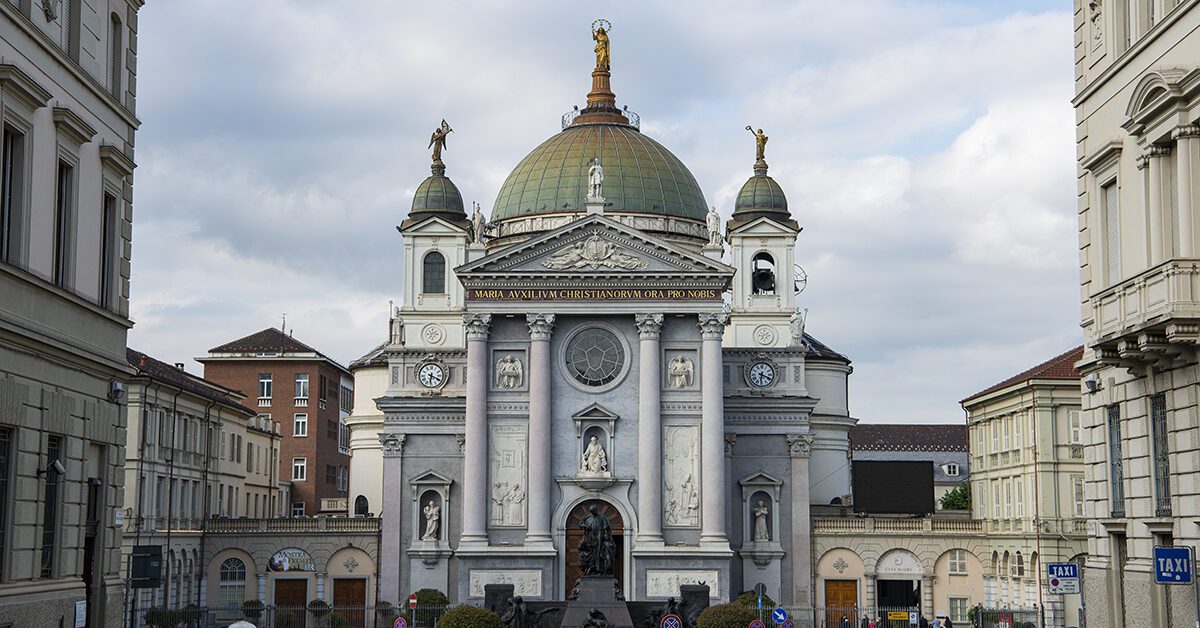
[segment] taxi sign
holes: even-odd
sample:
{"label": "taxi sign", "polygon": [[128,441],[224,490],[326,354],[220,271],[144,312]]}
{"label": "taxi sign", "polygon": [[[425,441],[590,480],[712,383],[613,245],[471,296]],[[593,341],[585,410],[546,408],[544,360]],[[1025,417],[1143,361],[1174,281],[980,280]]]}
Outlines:
{"label": "taxi sign", "polygon": [[1078,563],[1048,563],[1047,568],[1049,591],[1053,594],[1072,594],[1079,593],[1079,576]]}
{"label": "taxi sign", "polygon": [[1155,582],[1159,584],[1192,584],[1194,575],[1193,571],[1192,548],[1185,546],[1180,547],[1156,546],[1153,550],[1153,564],[1155,576]]}
{"label": "taxi sign", "polygon": [[683,628],[683,624],[681,618],[674,614],[668,614],[661,619],[660,628]]}

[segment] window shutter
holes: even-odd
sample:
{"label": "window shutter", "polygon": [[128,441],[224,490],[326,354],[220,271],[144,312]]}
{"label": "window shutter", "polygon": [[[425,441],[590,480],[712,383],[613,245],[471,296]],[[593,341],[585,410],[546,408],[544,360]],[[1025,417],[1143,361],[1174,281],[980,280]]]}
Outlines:
{"label": "window shutter", "polygon": [[1119,280],[1120,274],[1119,248],[1120,244],[1119,227],[1119,199],[1117,183],[1113,182],[1103,188],[1102,197],[1104,209],[1105,259],[1106,280],[1109,285],[1114,284]]}

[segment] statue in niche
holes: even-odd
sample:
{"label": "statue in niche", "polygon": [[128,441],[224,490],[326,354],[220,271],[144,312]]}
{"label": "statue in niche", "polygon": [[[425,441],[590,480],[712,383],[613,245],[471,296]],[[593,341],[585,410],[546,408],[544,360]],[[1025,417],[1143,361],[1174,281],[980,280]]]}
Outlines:
{"label": "statue in niche", "polygon": [[693,363],[689,358],[682,356],[677,356],[668,363],[668,372],[669,384],[671,388],[679,389],[683,389],[692,385],[694,372]]}
{"label": "statue in niche", "polygon": [[430,541],[438,541],[438,535],[440,516],[440,508],[431,498],[423,509],[426,519],[425,531],[421,540]]}
{"label": "statue in niche", "polygon": [[509,355],[499,360],[496,365],[497,379],[497,387],[505,389],[513,389],[517,388],[521,385],[523,374],[523,368],[520,360],[513,356]]}
{"label": "statue in niche", "polygon": [[590,438],[589,443],[581,459],[580,471],[582,474],[597,475],[607,474],[608,470],[608,465],[607,456],[597,436],[593,435]]}
{"label": "statue in niche", "polygon": [[714,205],[709,211],[706,218],[707,227],[709,234],[709,246],[719,247],[722,245],[721,226],[721,219],[717,210]]}
{"label": "statue in niche", "polygon": [[588,172],[588,199],[599,199],[603,198],[602,191],[602,185],[604,178],[603,169],[598,158],[594,158],[591,162]]}
{"label": "statue in niche", "polygon": [[770,536],[767,524],[767,516],[769,511],[764,502],[760,499],[752,512],[755,519],[753,535],[754,542],[766,542],[770,541]]}
{"label": "statue in niche", "polygon": [[610,522],[606,516],[599,512],[595,505],[591,505],[580,524],[583,534],[579,546],[579,565],[583,575],[612,576],[616,549],[612,534]]}

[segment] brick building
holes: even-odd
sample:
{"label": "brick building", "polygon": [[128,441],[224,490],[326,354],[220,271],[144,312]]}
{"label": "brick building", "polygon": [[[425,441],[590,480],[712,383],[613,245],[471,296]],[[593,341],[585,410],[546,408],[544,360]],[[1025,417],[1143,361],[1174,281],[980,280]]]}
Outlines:
{"label": "brick building", "polygon": [[292,481],[290,507],[283,509],[294,517],[322,512],[346,513],[349,482],[348,430],[345,421],[352,404],[353,378],[347,369],[315,349],[274,328],[269,328],[211,349],[206,357],[197,358],[204,366],[204,378],[245,394],[244,404],[266,420],[281,423],[282,435],[279,463],[279,478]]}

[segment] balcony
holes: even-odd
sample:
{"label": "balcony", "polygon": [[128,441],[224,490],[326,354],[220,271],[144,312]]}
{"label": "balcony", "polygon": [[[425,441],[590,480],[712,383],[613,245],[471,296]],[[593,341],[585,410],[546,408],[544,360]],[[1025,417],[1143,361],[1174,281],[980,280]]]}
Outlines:
{"label": "balcony", "polygon": [[207,533],[226,534],[268,534],[291,533],[377,533],[380,529],[380,519],[361,517],[306,517],[296,518],[251,519],[247,518],[211,519],[206,522],[205,529]]}
{"label": "balcony", "polygon": [[983,521],[965,519],[901,518],[877,517],[850,518],[844,517],[817,517],[812,520],[812,530],[819,533],[834,534],[929,535],[927,534],[950,535],[978,534],[983,531]]}
{"label": "balcony", "polygon": [[1170,366],[1186,353],[1187,346],[1200,342],[1200,258],[1177,258],[1161,264],[1092,296],[1092,329],[1087,340],[1101,363],[1138,370],[1148,364]]}
{"label": "balcony", "polygon": [[296,397],[294,400],[294,407],[308,407],[308,397]]}
{"label": "balcony", "polygon": [[257,400],[257,404],[259,408],[267,408],[271,407],[271,397],[258,397]]}

